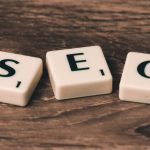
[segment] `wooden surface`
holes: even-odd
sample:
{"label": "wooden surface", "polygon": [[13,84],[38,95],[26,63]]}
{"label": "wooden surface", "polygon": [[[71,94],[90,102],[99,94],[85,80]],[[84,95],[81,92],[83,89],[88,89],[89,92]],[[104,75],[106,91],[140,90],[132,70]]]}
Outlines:
{"label": "wooden surface", "polygon": [[[32,56],[41,57],[44,62],[44,73],[42,79],[34,93],[30,103],[27,107],[24,108],[0,103],[0,150],[47,150],[45,149],[61,150],[68,149],[66,150],[82,149],[93,150],[97,149],[108,150],[146,150],[150,149],[150,105],[125,102],[120,102],[118,98],[118,87],[126,56],[129,51],[133,51],[150,53],[150,0],[61,0],[0,0],[0,50]],[[114,78],[114,90],[112,94],[108,95],[82,98],[59,101],[55,100],[48,77],[45,65],[45,55],[47,51],[68,48],[72,48],[93,45],[101,45],[109,65]]]}

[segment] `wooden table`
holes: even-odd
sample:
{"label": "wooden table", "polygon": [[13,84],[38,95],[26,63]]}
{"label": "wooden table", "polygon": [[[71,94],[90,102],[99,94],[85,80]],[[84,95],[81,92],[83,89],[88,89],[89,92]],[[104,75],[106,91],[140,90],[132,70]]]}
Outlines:
{"label": "wooden table", "polygon": [[[133,51],[150,53],[150,0],[127,0],[123,2],[123,0],[34,0],[0,0],[0,50],[5,51],[43,58],[44,64],[44,74],[39,84],[32,97],[29,105],[24,108],[0,103],[0,150],[44,150],[48,149],[59,150],[85,149],[92,150],[98,149],[107,150],[146,150],[150,149],[150,105],[125,102],[120,102],[118,96],[118,87],[127,53]],[[45,62],[45,56],[47,51],[69,48],[72,48],[96,45],[101,45],[114,78],[114,89],[112,94],[106,95],[81,98],[59,101],[55,100],[48,77]]]}

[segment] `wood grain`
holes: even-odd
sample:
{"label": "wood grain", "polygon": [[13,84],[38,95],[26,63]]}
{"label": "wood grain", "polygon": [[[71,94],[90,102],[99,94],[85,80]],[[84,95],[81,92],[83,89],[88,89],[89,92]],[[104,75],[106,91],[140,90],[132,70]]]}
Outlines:
{"label": "wood grain", "polygon": [[[146,150],[150,149],[150,105],[140,104],[136,103],[120,102],[118,98],[118,87],[126,56],[129,51],[133,51],[150,53],[150,0],[128,0],[124,1],[120,0],[45,0],[0,0],[0,50],[32,56],[41,57],[44,62],[44,74],[28,106],[24,108],[0,103],[0,149],[3,150],[50,150],[68,150],[81,149],[96,150],[100,149],[105,150]],[[93,45],[101,45],[107,60],[114,78],[114,89],[112,94],[59,101],[55,100],[48,77],[45,65],[45,55],[47,51],[68,48],[72,48]]]}

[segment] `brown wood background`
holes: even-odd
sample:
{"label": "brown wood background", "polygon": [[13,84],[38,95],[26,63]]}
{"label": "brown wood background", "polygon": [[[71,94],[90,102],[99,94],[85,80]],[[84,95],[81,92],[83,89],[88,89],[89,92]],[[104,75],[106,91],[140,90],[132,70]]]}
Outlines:
{"label": "brown wood background", "polygon": [[150,105],[125,102],[120,102],[118,98],[118,87],[126,56],[129,51],[133,51],[150,53],[150,0],[60,0],[0,0],[0,50],[5,51],[39,57],[43,59],[45,67],[45,56],[47,51],[68,48],[97,45],[101,45],[109,65],[114,78],[114,89],[113,93],[109,95],[97,96],[74,99],[60,101],[56,101],[53,94],[48,77],[46,67],[44,71],[43,77],[34,93],[30,103],[27,107],[24,108],[0,103],[0,150],[10,149],[11,150],[63,150],[85,149],[92,150],[98,149],[107,150],[150,150]]}

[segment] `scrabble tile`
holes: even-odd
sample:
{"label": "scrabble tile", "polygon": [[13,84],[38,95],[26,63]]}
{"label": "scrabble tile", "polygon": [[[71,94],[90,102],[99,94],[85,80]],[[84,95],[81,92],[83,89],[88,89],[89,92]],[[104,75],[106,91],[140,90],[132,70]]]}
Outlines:
{"label": "scrabble tile", "polygon": [[42,60],[39,58],[32,57],[21,55],[3,52],[1,50],[0,55],[0,102],[2,102],[16,105],[20,106],[24,106],[27,105],[28,102],[40,78],[42,74]]}
{"label": "scrabble tile", "polygon": [[120,84],[119,95],[120,99],[122,100],[135,102],[146,103],[150,103],[150,54],[138,53],[134,52],[130,52],[127,56],[124,69]]}
{"label": "scrabble tile", "polygon": [[64,50],[52,51],[48,52],[46,56],[47,65],[51,83],[56,99],[60,100],[62,99],[66,99],[78,97],[97,95],[111,93],[112,91],[112,76],[109,69],[101,49],[99,46],[91,46],[93,47],[88,47],[69,49]]}

